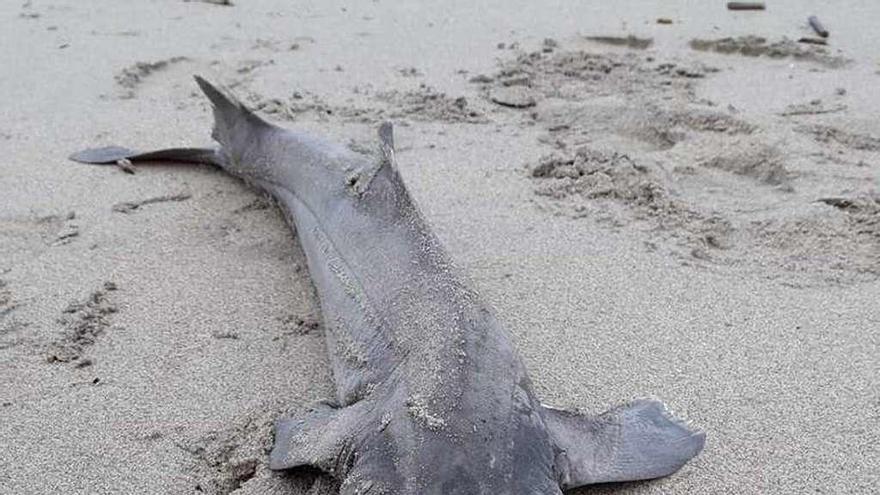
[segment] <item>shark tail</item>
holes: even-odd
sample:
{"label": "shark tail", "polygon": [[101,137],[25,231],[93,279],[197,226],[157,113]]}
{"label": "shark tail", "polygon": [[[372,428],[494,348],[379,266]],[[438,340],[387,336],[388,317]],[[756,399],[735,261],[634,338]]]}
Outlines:
{"label": "shark tail", "polygon": [[72,154],[68,159],[81,163],[104,165],[117,164],[125,160],[132,162],[177,162],[214,165],[221,166],[221,159],[216,149],[208,148],[173,148],[146,152],[142,152],[118,146],[85,149]]}
{"label": "shark tail", "polygon": [[258,129],[272,126],[247,108],[226,90],[213,85],[199,76],[195,76],[196,82],[211,102],[215,121],[212,136],[222,146],[218,148],[173,148],[144,152],[116,146],[86,149],[72,154],[68,157],[75,162],[94,164],[118,164],[123,161],[136,162],[172,162],[206,164],[224,167],[230,163],[239,161],[243,153],[253,141]]}
{"label": "shark tail", "polygon": [[196,74],[195,80],[203,92],[211,102],[215,121],[212,136],[222,147],[224,151],[234,156],[244,150],[252,139],[255,129],[272,126],[250,110],[226,89],[214,85]]}

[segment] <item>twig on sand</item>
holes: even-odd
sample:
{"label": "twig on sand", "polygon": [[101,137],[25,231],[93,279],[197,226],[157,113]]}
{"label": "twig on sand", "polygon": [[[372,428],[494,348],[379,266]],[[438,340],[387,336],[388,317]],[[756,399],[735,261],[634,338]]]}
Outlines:
{"label": "twig on sand", "polygon": [[797,40],[799,41],[797,42],[809,44],[820,45],[824,46],[827,45],[827,41],[825,39],[819,38],[805,37],[803,37]]}
{"label": "twig on sand", "polygon": [[183,0],[187,2],[194,1],[198,1],[204,3],[208,3],[218,5],[228,6],[232,6],[234,5],[231,0]]}
{"label": "twig on sand", "polygon": [[653,38],[640,38],[633,35],[629,35],[625,37],[619,36],[588,36],[584,38],[595,42],[617,46],[623,46],[635,49],[645,49],[651,46],[653,42]]}
{"label": "twig on sand", "polygon": [[817,104],[815,105],[812,104],[808,105],[790,105],[789,108],[778,114],[781,116],[816,115],[840,112],[847,109],[846,105],[841,104],[830,106],[824,106]]}
{"label": "twig on sand", "polygon": [[112,208],[113,211],[121,213],[129,213],[140,208],[142,206],[150,204],[166,202],[179,202],[187,200],[191,198],[191,195],[187,193],[180,193],[180,194],[160,196],[133,202],[124,202],[116,204]]}
{"label": "twig on sand", "polygon": [[856,205],[851,199],[836,197],[817,198],[816,202],[820,202],[839,209],[847,209],[852,208]]}
{"label": "twig on sand", "polygon": [[728,2],[726,7],[730,10],[765,10],[765,6],[764,2]]}

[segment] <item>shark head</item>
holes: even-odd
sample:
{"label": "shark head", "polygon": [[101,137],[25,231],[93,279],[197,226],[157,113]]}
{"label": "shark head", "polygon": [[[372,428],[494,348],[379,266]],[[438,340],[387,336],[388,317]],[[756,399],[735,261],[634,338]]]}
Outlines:
{"label": "shark head", "polygon": [[430,421],[414,416],[410,408],[386,408],[377,415],[377,404],[365,400],[343,408],[334,408],[324,404],[301,417],[282,420],[276,425],[276,442],[270,458],[271,469],[285,469],[306,465],[317,467],[342,480],[341,494],[432,495],[559,495],[565,490],[589,484],[653,479],[674,473],[702,450],[706,436],[670,414],[661,402],[645,399],[637,400],[596,416],[542,406],[527,398],[516,402],[506,418],[485,417],[462,421],[468,414],[457,414],[451,423],[441,417]]}
{"label": "shark head", "polygon": [[431,416],[423,410],[414,414],[412,406],[386,412],[375,427],[370,429],[359,445],[353,446],[350,467],[345,474],[341,494],[376,493],[410,495],[556,495],[562,494],[556,464],[559,453],[549,433],[539,409],[532,405],[525,394],[521,394],[524,401],[515,403],[513,408],[505,412],[503,421],[494,421],[499,418],[469,416],[465,410],[453,416]]}

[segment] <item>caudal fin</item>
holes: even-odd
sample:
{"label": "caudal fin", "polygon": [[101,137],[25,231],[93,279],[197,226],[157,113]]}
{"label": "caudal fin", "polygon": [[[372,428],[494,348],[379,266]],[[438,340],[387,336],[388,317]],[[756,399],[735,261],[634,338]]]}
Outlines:
{"label": "caudal fin", "polygon": [[215,121],[212,136],[229,154],[237,150],[243,149],[251,133],[255,126],[266,126],[270,125],[247,108],[227,90],[218,88],[196,74],[195,79],[200,88],[212,103]]}
{"label": "caudal fin", "polygon": [[175,148],[146,152],[142,152],[116,146],[87,149],[72,154],[69,158],[74,161],[93,164],[115,164],[121,160],[138,161],[157,161],[212,164],[223,167],[228,165],[230,157],[238,161],[240,155],[247,147],[254,135],[254,129],[270,125],[252,112],[227,91],[217,87],[196,75],[195,80],[212,103],[215,120],[212,136],[221,146],[220,150],[205,148]]}
{"label": "caudal fin", "polygon": [[219,150],[207,148],[172,148],[155,151],[142,152],[116,146],[83,150],[70,155],[71,160],[82,163],[90,163],[99,165],[112,164],[125,160],[143,162],[148,161],[194,163],[204,163],[222,166],[229,163],[229,158],[240,158],[239,154],[246,149],[254,134],[254,129],[270,125],[252,112],[226,90],[218,88],[199,76],[195,76],[196,82],[211,102],[214,109],[214,130],[211,135],[222,146]]}

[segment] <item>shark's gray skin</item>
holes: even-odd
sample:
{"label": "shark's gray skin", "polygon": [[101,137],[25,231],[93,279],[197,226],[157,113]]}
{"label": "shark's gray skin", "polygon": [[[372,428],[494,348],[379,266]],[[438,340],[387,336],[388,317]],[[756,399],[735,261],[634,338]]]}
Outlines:
{"label": "shark's gray skin", "polygon": [[638,400],[596,416],[542,406],[508,335],[485,304],[464,282],[413,202],[396,167],[390,123],[379,127],[380,157],[376,161],[320,138],[279,128],[257,117],[229,94],[196,77],[197,81],[214,106],[214,136],[219,149],[175,149],[144,153],[113,147],[74,153],[72,160],[91,163],[165,160],[214,164],[273,195],[298,233],[321,304],[337,396],[296,417],[278,420],[269,467],[280,470],[312,465],[340,479],[342,494],[547,495],[587,484],[651,479],[672,474],[702,450],[705,436],[673,417],[659,401]]}

